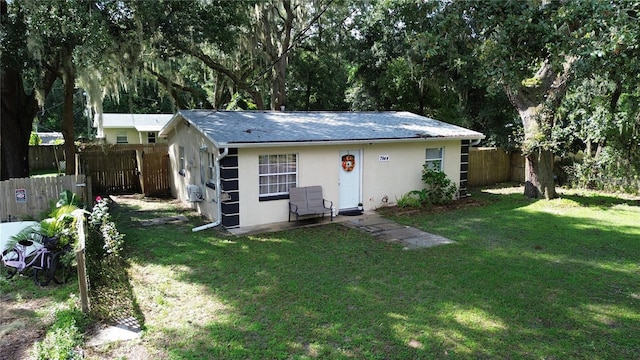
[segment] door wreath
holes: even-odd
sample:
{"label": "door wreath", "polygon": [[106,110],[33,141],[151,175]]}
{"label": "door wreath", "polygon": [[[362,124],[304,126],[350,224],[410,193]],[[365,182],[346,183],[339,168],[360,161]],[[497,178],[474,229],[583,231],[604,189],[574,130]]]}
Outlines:
{"label": "door wreath", "polygon": [[342,161],[342,167],[345,171],[349,172],[353,170],[355,166],[355,156],[350,154],[346,154],[348,155],[343,155],[341,159]]}

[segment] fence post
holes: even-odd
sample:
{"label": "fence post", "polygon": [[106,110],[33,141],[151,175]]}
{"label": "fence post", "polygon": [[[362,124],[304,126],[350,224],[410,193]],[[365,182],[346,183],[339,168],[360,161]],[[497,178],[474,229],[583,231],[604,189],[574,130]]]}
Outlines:
{"label": "fence post", "polygon": [[86,269],[86,265],[85,248],[87,231],[84,211],[78,211],[76,220],[78,235],[78,249],[76,252],[77,269],[81,306],[81,310],[85,313],[90,312],[90,303],[88,293],[88,285]]}

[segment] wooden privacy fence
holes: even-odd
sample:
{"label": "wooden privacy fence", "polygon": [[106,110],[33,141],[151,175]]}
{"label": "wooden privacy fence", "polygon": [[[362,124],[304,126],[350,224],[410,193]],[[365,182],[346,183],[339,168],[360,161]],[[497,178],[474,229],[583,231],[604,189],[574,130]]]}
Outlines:
{"label": "wooden privacy fence", "polygon": [[12,179],[0,182],[0,221],[4,222],[27,219],[37,219],[44,213],[50,210],[51,204],[55,202],[59,199],[59,195],[66,190],[71,191],[82,198],[86,202],[90,195],[87,192],[84,175],[72,175],[70,176],[53,176],[33,178],[20,178]]}
{"label": "wooden privacy fence", "polygon": [[142,169],[141,178],[142,192],[147,196],[168,194],[170,190],[169,177],[169,157],[167,152],[152,152],[148,153],[142,152],[138,152]]}
{"label": "wooden privacy fence", "polygon": [[468,186],[482,186],[511,181],[515,181],[524,182],[524,157],[518,152],[514,152],[508,153],[499,148],[472,148],[469,153]]}
{"label": "wooden privacy fence", "polygon": [[135,150],[124,150],[122,151],[112,151],[106,153],[95,151],[87,152],[83,151],[78,158],[79,162],[79,167],[85,175],[90,176],[92,180],[92,193],[100,194],[140,193],[140,186],[138,176],[136,156]]}
{"label": "wooden privacy fence", "polygon": [[164,144],[133,144],[129,145],[95,145],[82,148],[78,154],[77,163],[77,173],[81,173],[91,177],[92,181],[92,191],[97,194],[143,193],[148,196],[165,194],[169,193],[169,169],[168,146]]}
{"label": "wooden privacy fence", "polygon": [[36,146],[29,146],[29,165],[30,171],[45,170],[57,170],[60,161],[65,161],[64,151],[63,146],[51,145],[38,145]]}

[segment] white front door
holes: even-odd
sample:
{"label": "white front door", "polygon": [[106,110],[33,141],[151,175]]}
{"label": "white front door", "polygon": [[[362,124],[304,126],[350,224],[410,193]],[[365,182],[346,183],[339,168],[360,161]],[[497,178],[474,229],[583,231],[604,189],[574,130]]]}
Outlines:
{"label": "white front door", "polygon": [[339,177],[339,210],[350,209],[356,208],[361,201],[361,188],[362,160],[361,150],[344,150],[339,153],[338,163],[340,176]]}

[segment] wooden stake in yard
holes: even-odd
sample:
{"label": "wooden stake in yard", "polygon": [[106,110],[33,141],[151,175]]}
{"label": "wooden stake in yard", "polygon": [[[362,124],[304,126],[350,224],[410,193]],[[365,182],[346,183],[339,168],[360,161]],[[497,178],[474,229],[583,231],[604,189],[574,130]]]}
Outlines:
{"label": "wooden stake in yard", "polygon": [[76,220],[78,235],[78,248],[76,251],[76,255],[78,279],[81,305],[81,310],[85,313],[90,312],[90,304],[88,294],[88,284],[86,271],[85,252],[85,247],[87,230],[86,229],[84,211],[80,210],[76,215],[78,220]]}

